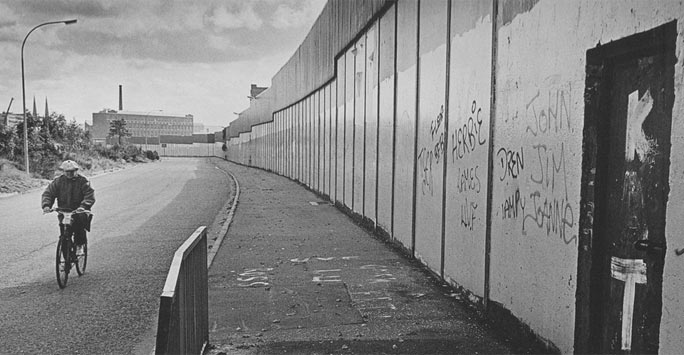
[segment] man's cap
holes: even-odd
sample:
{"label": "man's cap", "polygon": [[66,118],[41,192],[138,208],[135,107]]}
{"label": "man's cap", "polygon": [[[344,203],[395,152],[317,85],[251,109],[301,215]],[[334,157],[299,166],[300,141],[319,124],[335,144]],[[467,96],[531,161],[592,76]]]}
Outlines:
{"label": "man's cap", "polygon": [[71,160],[65,160],[60,166],[60,170],[67,171],[74,171],[79,170],[79,167],[77,163]]}

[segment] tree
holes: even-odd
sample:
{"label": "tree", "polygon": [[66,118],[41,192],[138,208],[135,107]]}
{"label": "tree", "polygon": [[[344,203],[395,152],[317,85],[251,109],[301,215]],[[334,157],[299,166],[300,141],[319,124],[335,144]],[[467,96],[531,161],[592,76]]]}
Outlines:
{"label": "tree", "polygon": [[112,137],[117,136],[118,138],[118,143],[120,147],[122,144],[122,138],[128,136],[132,135],[126,127],[126,122],[124,118],[119,119],[111,121],[110,124],[110,128],[108,137]]}
{"label": "tree", "polygon": [[78,124],[74,119],[68,124],[66,126],[64,141],[63,143],[68,147],[70,151],[81,150],[86,150],[90,148],[90,137],[89,132],[85,132]]}
{"label": "tree", "polygon": [[[40,148],[36,146],[39,145],[39,135],[37,131],[37,120],[27,109],[26,114],[27,138],[28,138],[27,142],[29,157],[33,151],[34,152]],[[14,157],[20,157],[24,156],[24,127],[23,123],[15,125],[15,130],[16,134],[13,137],[15,141],[14,146]]]}
{"label": "tree", "polygon": [[15,156],[15,148],[16,142],[15,138],[16,134],[12,128],[2,125],[0,125],[0,158],[5,158],[9,160],[13,160]]}

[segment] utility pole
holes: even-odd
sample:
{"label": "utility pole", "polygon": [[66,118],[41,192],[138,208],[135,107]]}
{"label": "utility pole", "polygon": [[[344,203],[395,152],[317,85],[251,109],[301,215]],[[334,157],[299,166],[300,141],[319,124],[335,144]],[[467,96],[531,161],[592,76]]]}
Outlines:
{"label": "utility pole", "polygon": [[7,126],[9,122],[8,121],[8,117],[11,106],[13,101],[13,97],[12,97],[9,103],[7,110],[5,114],[4,123],[5,126]]}

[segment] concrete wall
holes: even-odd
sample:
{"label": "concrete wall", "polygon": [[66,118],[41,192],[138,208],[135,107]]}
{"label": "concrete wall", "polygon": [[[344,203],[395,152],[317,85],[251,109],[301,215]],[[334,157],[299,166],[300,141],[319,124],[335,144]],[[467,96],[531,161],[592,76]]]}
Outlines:
{"label": "concrete wall", "polygon": [[[585,80],[586,51],[600,43],[606,43],[659,26],[674,19],[681,21],[684,11],[682,4],[672,1],[645,2],[637,1],[611,1],[598,3],[590,1],[540,1],[528,10],[507,18],[499,17],[496,71],[496,117],[494,143],[493,195],[492,200],[491,299],[501,303],[514,314],[564,351],[573,350],[573,337],[569,336],[574,331],[580,189]],[[681,352],[683,323],[674,315],[683,313],[677,294],[668,291],[677,281],[681,284],[683,260],[675,260],[667,253],[666,274],[680,276],[664,280],[661,353]],[[681,176],[671,169],[670,175],[672,191],[679,190],[675,184]],[[516,13],[517,3],[503,3],[511,9],[504,13]],[[673,119],[673,140],[677,135],[677,120]],[[670,220],[667,227],[677,229],[679,223]],[[672,168],[677,169],[676,154],[672,154]],[[677,209],[669,207],[668,216],[677,215]],[[681,200],[672,195],[669,200],[677,203]],[[678,91],[675,102],[682,102]],[[681,83],[681,73],[674,81]],[[681,113],[674,109],[673,118]],[[670,242],[681,244],[675,237]],[[681,28],[677,43],[681,43]]]}
{"label": "concrete wall", "polygon": [[396,107],[394,113],[395,126],[394,185],[393,228],[392,237],[412,251],[414,246],[413,238],[414,234],[413,226],[414,222],[414,176],[418,168],[414,164],[416,152],[416,121],[417,107],[416,103],[417,95],[417,35],[418,27],[417,20],[418,2],[404,1],[396,5],[396,50],[395,64],[387,63],[385,64],[395,66],[395,103]]}
{"label": "concrete wall", "polygon": [[352,44],[359,33],[380,10],[391,4],[394,0],[369,0],[359,1],[337,0],[329,0],[323,9],[321,14],[312,26],[310,32],[291,58],[272,79],[274,94],[274,106],[279,110],[305,98],[335,77],[336,56]]}
{"label": "concrete wall", "polygon": [[492,2],[465,2],[458,6],[451,6],[451,25],[449,71],[449,86],[447,106],[448,116],[448,127],[445,138],[449,142],[444,154],[446,165],[445,238],[444,245],[445,251],[444,272],[446,277],[470,292],[478,299],[485,297],[485,247],[487,220],[487,199],[488,189],[487,174],[489,165],[491,68],[492,16]]}
{"label": "concrete wall", "polygon": [[[586,50],[596,45],[595,39],[581,47],[572,43],[580,37],[567,38],[567,33],[577,34],[579,17],[572,20],[571,13],[581,14],[582,4],[576,2],[560,3],[540,2],[528,12],[520,14],[499,28],[496,67],[496,118],[493,142],[492,229],[490,287],[490,299],[501,304],[524,322],[533,326],[537,332],[566,352],[573,350],[574,314],[577,266],[577,235],[579,216],[583,100]],[[532,16],[536,19],[532,23],[520,24]],[[543,16],[532,14],[545,8]],[[548,162],[560,168],[547,169]],[[539,25],[534,31],[521,29]],[[591,11],[599,11],[594,4]],[[550,207],[560,205],[558,210]]]}
{"label": "concrete wall", "polygon": [[201,143],[179,144],[168,143],[163,146],[160,144],[135,144],[143,150],[156,151],[161,157],[224,157],[224,153],[222,150],[223,143]]}
{"label": "concrete wall", "polygon": [[[681,94],[684,5],[677,1],[502,0],[498,1],[402,1],[376,2],[367,24],[351,26],[361,31],[349,37],[319,68],[334,68],[334,76],[316,75],[320,83],[299,73],[308,69],[288,64],[279,75],[283,78],[308,78],[295,87],[310,89],[266,118],[253,123],[252,130],[228,141],[227,159],[267,169],[301,182],[325,196],[422,261],[433,272],[462,291],[478,308],[504,310],[553,350],[568,353],[575,352],[578,291],[579,245],[587,51],[597,46],[655,28],[673,20],[678,20],[671,158],[666,226],[668,248],[665,259],[659,345],[660,353],[678,353],[684,345],[684,304],[679,297],[684,285],[684,257],[676,256],[675,249],[684,248],[684,220],[678,216],[684,204],[684,157],[679,153],[684,147]],[[334,2],[336,9],[319,19],[319,25],[348,21],[343,5],[357,2]],[[287,90],[274,80],[274,94]]]}

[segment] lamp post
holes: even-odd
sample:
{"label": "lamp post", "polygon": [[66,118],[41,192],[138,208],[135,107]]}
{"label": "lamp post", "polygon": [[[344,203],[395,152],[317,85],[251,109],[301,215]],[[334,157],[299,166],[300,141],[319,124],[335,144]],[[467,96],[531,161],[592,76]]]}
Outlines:
{"label": "lamp post", "polygon": [[[148,143],[148,138],[149,134],[148,129],[149,131],[148,120],[152,112],[161,112],[164,110],[158,109],[154,110],[152,110],[148,111],[144,117],[144,122],[145,128],[144,126],[145,144],[145,149],[150,149],[147,147]],[[160,144],[160,140],[158,138],[158,144]]]}
{"label": "lamp post", "polygon": [[24,47],[27,40],[30,34],[35,30],[43,26],[62,23],[68,25],[76,23],[77,22],[76,18],[71,20],[61,21],[56,21],[46,22],[38,25],[32,28],[27,34],[24,39],[22,43],[21,52],[21,61],[22,83],[23,116],[24,140],[25,170],[28,176],[30,177],[29,164],[28,141],[26,110],[25,95],[25,86],[24,63]]}

